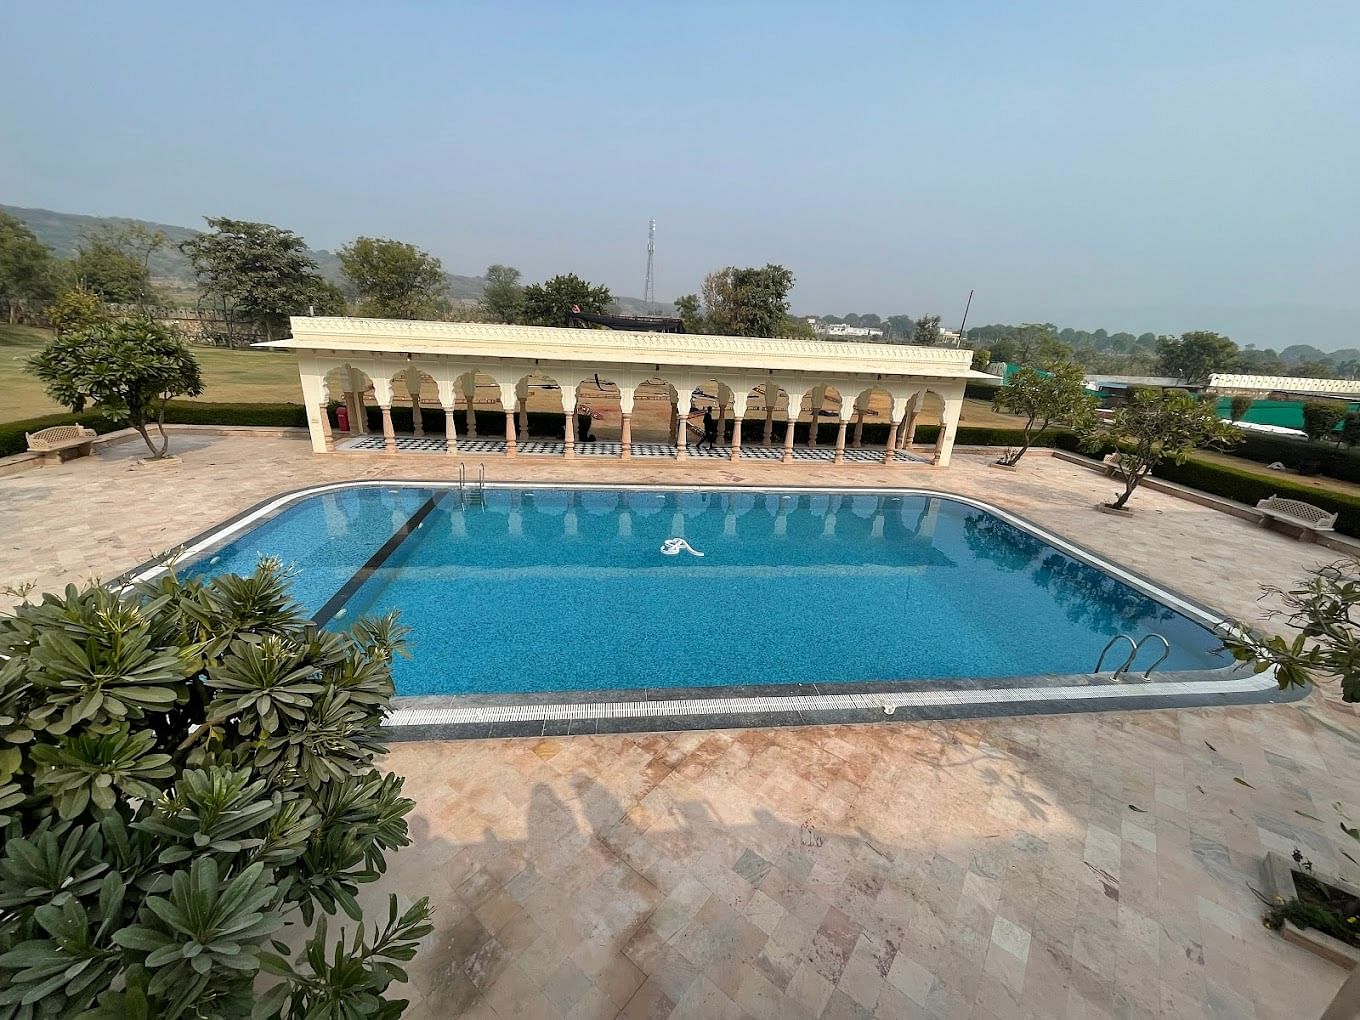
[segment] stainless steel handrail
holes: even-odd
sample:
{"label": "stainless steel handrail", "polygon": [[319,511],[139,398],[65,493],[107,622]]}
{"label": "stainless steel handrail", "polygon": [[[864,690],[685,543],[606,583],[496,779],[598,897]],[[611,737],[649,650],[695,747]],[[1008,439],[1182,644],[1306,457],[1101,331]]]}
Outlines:
{"label": "stainless steel handrail", "polygon": [[1162,642],[1164,648],[1162,653],[1143,674],[1143,680],[1148,679],[1153,670],[1169,657],[1171,649],[1169,642],[1164,636],[1158,633],[1153,632],[1146,635],[1136,643],[1133,659],[1136,659],[1137,653],[1144,643],[1154,638]]}
{"label": "stainless steel handrail", "polygon": [[1093,673],[1100,673],[1105,657],[1113,646],[1122,639],[1130,644],[1131,648],[1130,654],[1126,659],[1114,672],[1116,676],[1128,668],[1137,654],[1137,644],[1126,634],[1120,633],[1111,638],[1102,651]]}

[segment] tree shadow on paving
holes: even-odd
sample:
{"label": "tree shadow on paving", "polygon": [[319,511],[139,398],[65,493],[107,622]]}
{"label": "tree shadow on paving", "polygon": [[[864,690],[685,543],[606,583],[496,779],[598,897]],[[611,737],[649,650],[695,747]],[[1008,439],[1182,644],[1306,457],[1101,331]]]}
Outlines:
{"label": "tree shadow on paving", "polygon": [[[560,1016],[671,1015],[720,1016],[786,1008],[799,1015],[837,1008],[890,1016],[912,1015],[927,1004],[906,999],[906,986],[940,1010],[971,1004],[983,989],[983,964],[996,916],[996,900],[970,898],[969,888],[990,885],[984,875],[967,882],[972,854],[955,846],[948,854],[829,822],[814,803],[800,819],[755,806],[736,824],[724,817],[733,811],[706,798],[675,795],[664,781],[650,786],[629,808],[598,778],[574,771],[532,784],[519,813],[498,813],[458,842],[438,822],[465,801],[448,793],[440,804],[413,790],[419,807],[412,819],[413,846],[396,854],[378,893],[431,894],[437,927],[411,966],[412,1015]],[[1113,1008],[1115,991],[1079,974],[1089,1000]],[[1017,834],[1016,856],[1045,845],[1041,839]],[[467,808],[486,811],[487,789],[479,784]],[[991,859],[1004,848],[980,841],[975,853]],[[1026,804],[1045,804],[1036,794],[1010,790]],[[678,778],[693,755],[674,766]],[[719,755],[700,754],[713,767]]]}

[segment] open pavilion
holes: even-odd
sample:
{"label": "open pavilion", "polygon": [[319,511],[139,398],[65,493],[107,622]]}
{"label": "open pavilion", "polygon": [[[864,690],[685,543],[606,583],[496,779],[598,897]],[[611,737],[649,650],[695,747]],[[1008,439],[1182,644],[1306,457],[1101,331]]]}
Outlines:
{"label": "open pavilion", "polygon": [[[724,452],[733,461],[743,458],[743,421],[764,420],[757,430],[763,457],[772,453],[777,423],[783,427],[781,460],[795,461],[795,425],[802,417],[818,425],[829,418],[837,425],[833,449],[820,451],[816,459],[870,459],[862,443],[865,416],[886,414],[887,442],[872,459],[889,463],[914,441],[917,421],[929,395],[940,400],[940,426],[930,462],[943,467],[949,463],[967,382],[996,380],[971,368],[972,351],[955,348],[470,323],[333,317],[292,317],[292,338],[257,345],[296,351],[314,452],[335,452],[337,440],[328,409],[333,401],[345,406],[354,431],[365,438],[358,446],[395,454],[407,449],[441,449],[455,455],[478,438],[475,412],[480,390],[496,390],[492,402],[504,415],[503,454],[552,453],[572,460],[580,450],[575,419],[588,387],[595,402],[618,402],[618,442],[588,449],[627,460],[639,452],[633,437],[633,418],[638,399],[669,400],[669,441],[663,452],[683,460],[688,454],[687,425],[696,409],[712,409],[724,438],[731,421],[731,440]],[[563,439],[558,443],[528,443],[530,395],[559,397]],[[443,438],[425,436],[420,411],[437,403],[445,413]],[[397,436],[392,415],[394,400],[405,400],[412,408],[413,436]],[[379,408],[383,436],[367,438],[366,394]],[[817,447],[819,427],[809,427],[804,450]],[[646,446],[655,456],[659,443]]]}

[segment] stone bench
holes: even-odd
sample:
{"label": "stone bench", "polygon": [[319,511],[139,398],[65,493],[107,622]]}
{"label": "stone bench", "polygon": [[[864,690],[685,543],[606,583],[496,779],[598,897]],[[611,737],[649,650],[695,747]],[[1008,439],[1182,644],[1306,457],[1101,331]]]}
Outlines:
{"label": "stone bench", "polygon": [[1123,473],[1120,462],[1120,457],[1118,453],[1112,453],[1107,455],[1101,460],[1104,467],[1104,472],[1107,477],[1122,476]]}
{"label": "stone bench", "polygon": [[72,458],[91,455],[92,451],[92,444],[97,435],[96,431],[77,425],[60,425],[46,428],[34,433],[26,433],[28,451],[41,454],[44,465],[51,463],[60,463]]}
{"label": "stone bench", "polygon": [[1261,499],[1256,505],[1256,509],[1262,516],[1260,523],[1264,528],[1274,521],[1281,521],[1300,529],[1299,539],[1312,542],[1318,532],[1333,532],[1338,513],[1328,514],[1322,509],[1302,501],[1272,495],[1269,499]]}

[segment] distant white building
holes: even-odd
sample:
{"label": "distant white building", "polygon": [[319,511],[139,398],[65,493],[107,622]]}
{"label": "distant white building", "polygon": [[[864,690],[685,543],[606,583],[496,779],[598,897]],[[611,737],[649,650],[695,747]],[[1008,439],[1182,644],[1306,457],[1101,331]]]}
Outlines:
{"label": "distant white building", "polygon": [[1332,396],[1353,398],[1360,395],[1360,380],[1336,379],[1310,379],[1290,377],[1216,373],[1210,376],[1209,388],[1219,391],[1232,391],[1265,393],[1276,392],[1304,396]]}
{"label": "distant white building", "polygon": [[885,334],[881,328],[871,327],[860,327],[842,323],[823,324],[815,317],[808,317],[807,321],[819,335],[840,338],[856,338],[881,337]]}

